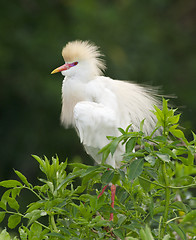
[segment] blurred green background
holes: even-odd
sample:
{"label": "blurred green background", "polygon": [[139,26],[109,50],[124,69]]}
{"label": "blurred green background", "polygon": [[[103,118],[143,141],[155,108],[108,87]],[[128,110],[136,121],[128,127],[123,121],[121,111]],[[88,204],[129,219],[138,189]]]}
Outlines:
{"label": "blurred green background", "polygon": [[114,0],[74,0],[70,1],[64,0],[2,0],[0,4],[0,110],[0,137],[1,141],[0,148],[0,180],[13,178],[13,168],[22,172],[31,181],[35,181],[38,169],[37,164],[30,154],[35,154],[41,156],[46,155],[49,159],[57,153],[62,161],[67,157],[72,161],[77,159],[89,164],[94,163],[84,151],[74,130],[73,129],[65,130],[60,124],[61,100],[61,84],[63,78],[61,74],[49,75],[52,70],[62,64],[61,49],[67,42],[78,39],[91,41],[99,46],[104,54],[107,65],[106,75],[118,79],[125,79],[144,84],[149,84],[162,87],[162,93],[166,95],[174,95],[178,97],[172,100],[172,104],[178,107],[183,114],[182,124],[187,130],[187,134],[190,134],[190,130],[196,131],[196,99],[195,95],[196,79],[196,0],[186,0]]}

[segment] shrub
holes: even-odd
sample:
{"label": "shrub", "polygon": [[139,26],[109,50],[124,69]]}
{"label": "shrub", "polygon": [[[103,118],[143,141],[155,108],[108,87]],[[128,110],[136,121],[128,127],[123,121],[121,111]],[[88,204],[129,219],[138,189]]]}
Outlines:
{"label": "shrub", "polygon": [[[196,199],[193,195],[196,184],[195,180],[196,168],[194,164],[194,160],[196,141],[196,136],[193,132],[193,140],[189,142],[185,137],[178,125],[180,114],[175,114],[175,109],[168,109],[167,102],[164,98],[162,110],[155,107],[154,113],[158,120],[157,127],[150,136],[145,136],[142,130],[144,122],[142,120],[139,132],[129,132],[129,126],[126,130],[120,129],[121,135],[117,137],[109,137],[110,143],[101,150],[103,157],[102,165],[90,166],[79,163],[69,163],[73,170],[68,174],[66,173],[67,161],[60,163],[58,157],[53,157],[50,162],[46,157],[42,159],[37,156],[33,156],[39,164],[40,170],[44,173],[45,178],[40,179],[40,185],[34,187],[21,172],[14,170],[20,180],[8,180],[0,182],[0,186],[6,188],[0,202],[0,221],[4,221],[5,213],[9,215],[7,227],[11,229],[17,228],[18,234],[13,240],[54,239],[103,239],[152,240],[193,239],[196,235]],[[105,164],[108,154],[114,154],[118,144],[125,144],[125,149],[121,169],[115,169]],[[37,197],[37,201],[31,202],[24,213],[20,211],[20,203],[21,195],[25,189],[29,190]],[[110,190],[105,191],[101,197],[97,198],[101,188],[112,182],[117,185],[114,210],[110,205]],[[0,235],[0,239],[12,239],[5,228]],[[154,136],[154,132],[162,128],[162,136]],[[82,183],[76,187],[74,183],[79,177]],[[112,211],[114,215],[114,220],[109,222],[109,216]],[[24,220],[22,225],[20,219]]]}

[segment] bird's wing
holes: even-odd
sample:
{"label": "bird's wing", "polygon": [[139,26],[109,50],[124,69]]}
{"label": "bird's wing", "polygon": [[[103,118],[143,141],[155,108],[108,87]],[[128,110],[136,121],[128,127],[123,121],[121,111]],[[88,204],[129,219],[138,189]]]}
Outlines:
{"label": "bird's wing", "polygon": [[75,125],[77,129],[80,139],[83,144],[101,149],[104,145],[108,143],[106,136],[113,136],[117,127],[116,124],[116,119],[115,112],[111,109],[107,107],[100,103],[98,103],[87,101],[82,101],[78,103],[77,103],[74,109],[74,115]]}
{"label": "bird's wing", "polygon": [[[75,126],[81,141],[83,144],[87,153],[93,157],[96,162],[101,163],[101,155],[97,153],[101,149],[109,142],[106,136],[112,136],[117,135],[116,116],[115,111],[108,107],[102,104],[88,101],[82,101],[77,103],[74,109],[74,114]],[[114,167],[115,167],[115,160],[111,159],[106,162]]]}
{"label": "bird's wing", "polygon": [[160,102],[157,96],[156,95],[156,90],[148,88],[149,87],[143,87],[134,83],[131,83],[119,81],[114,81],[115,83],[115,90],[118,100],[119,104],[119,108],[121,112],[122,120],[122,127],[125,123],[125,127],[129,125],[129,124],[133,124],[132,125],[131,127],[133,131],[139,131],[140,129],[140,125],[141,121],[145,119],[143,129],[144,133],[147,135],[151,134],[155,127],[157,121],[155,116],[152,111],[154,109],[154,105],[160,106]]}
{"label": "bird's wing", "polygon": [[[97,154],[99,150],[103,148],[109,142],[106,136],[118,136],[120,132],[118,130],[119,124],[118,105],[116,95],[107,86],[106,82],[98,81],[103,77],[99,77],[99,78],[91,82],[86,86],[86,90],[85,94],[87,97],[86,101],[81,101],[76,104],[74,108],[74,116],[75,126],[81,141],[83,144],[88,154],[92,156],[94,160],[100,163],[101,159],[101,155]],[[114,167],[116,167],[115,158],[110,157],[106,162]],[[118,161],[122,160],[118,157]]]}
{"label": "bird's wing", "polygon": [[[144,87],[134,83],[116,80],[106,77],[98,77],[97,81],[102,83],[108,92],[112,92],[115,97],[115,107],[117,114],[118,118],[117,123],[118,127],[126,128],[126,127],[131,124],[132,131],[140,131],[140,125],[141,121],[145,119],[143,131],[148,135],[154,130],[156,123],[156,116],[150,111],[154,109],[154,105],[160,106],[160,102],[157,96],[156,90],[152,88],[146,86]],[[107,97],[105,99],[102,97],[103,102],[102,103],[111,107],[114,103],[113,98],[110,102]]]}
{"label": "bird's wing", "polygon": [[[76,104],[74,108],[74,119],[76,128],[79,136],[88,154],[92,156],[97,162],[101,162],[101,155],[97,154],[99,150],[105,146],[108,142],[106,136],[119,136],[120,132],[118,130],[119,127],[125,128],[132,123],[131,130],[134,131],[139,131],[141,121],[145,118],[144,129],[145,134],[151,134],[156,124],[156,119],[154,115],[150,110],[152,110],[155,103],[156,105],[156,100],[150,90],[133,83],[129,83],[112,79],[105,77],[99,77],[87,84],[86,91],[87,101],[81,101]],[[106,162],[114,167],[119,166],[122,159],[123,147],[119,146],[113,157],[110,156]]]}

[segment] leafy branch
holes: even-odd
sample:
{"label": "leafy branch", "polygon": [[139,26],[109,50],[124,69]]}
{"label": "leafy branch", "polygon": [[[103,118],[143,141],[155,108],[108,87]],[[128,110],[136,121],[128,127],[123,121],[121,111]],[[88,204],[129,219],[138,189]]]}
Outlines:
{"label": "leafy branch", "polygon": [[[194,161],[196,145],[196,136],[193,132],[193,140],[189,142],[179,127],[180,114],[175,115],[176,110],[168,109],[167,102],[164,98],[162,110],[155,107],[154,113],[157,117],[157,127],[150,136],[145,136],[142,130],[145,121],[141,121],[140,132],[129,132],[130,125],[125,129],[119,129],[121,135],[117,137],[108,137],[110,143],[99,152],[103,157],[102,165],[90,166],[79,163],[60,162],[57,156],[53,157],[51,161],[44,157],[33,156],[39,164],[41,172],[46,176],[40,179],[40,185],[34,187],[21,172],[14,170],[20,180],[7,180],[0,182],[0,186],[5,189],[0,202],[0,222],[5,221],[5,215],[8,214],[8,228],[18,228],[18,233],[21,240],[46,239],[97,239],[156,240],[166,240],[179,238],[185,240],[196,235],[196,198],[193,190],[196,186],[196,169]],[[119,169],[115,169],[105,163],[109,154],[114,154],[121,143],[125,150],[122,161],[122,165]],[[21,212],[21,203],[22,190],[29,190],[38,199],[27,206],[25,212]],[[110,205],[110,191],[107,185],[111,182],[117,186],[114,209]],[[0,238],[11,239],[8,232],[4,229],[0,234]],[[107,189],[99,198],[97,198],[103,186]],[[109,216],[112,211],[114,215],[114,220],[109,222]],[[163,131],[162,135],[156,136],[156,131]],[[73,169],[68,173],[67,167]],[[80,184],[75,184],[80,178]],[[14,236],[14,240],[20,239]]]}

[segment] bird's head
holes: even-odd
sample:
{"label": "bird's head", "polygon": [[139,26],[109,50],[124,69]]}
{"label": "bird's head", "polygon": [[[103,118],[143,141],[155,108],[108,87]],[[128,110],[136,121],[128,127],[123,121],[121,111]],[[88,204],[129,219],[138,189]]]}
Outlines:
{"label": "bird's head", "polygon": [[102,55],[99,50],[97,46],[87,41],[74,41],[72,42],[68,42],[64,48],[63,47],[62,53],[63,59],[64,57],[65,64],[57,68],[51,72],[51,74],[55,73],[60,72],[65,76],[67,76],[71,77],[76,76],[82,78],[86,78],[87,76],[92,77],[96,76],[101,75],[105,68],[104,60],[100,59]]}

